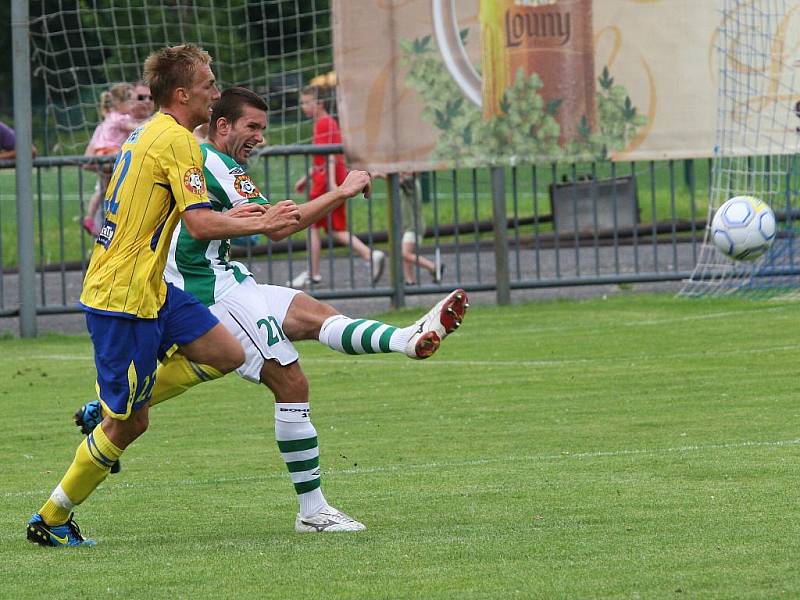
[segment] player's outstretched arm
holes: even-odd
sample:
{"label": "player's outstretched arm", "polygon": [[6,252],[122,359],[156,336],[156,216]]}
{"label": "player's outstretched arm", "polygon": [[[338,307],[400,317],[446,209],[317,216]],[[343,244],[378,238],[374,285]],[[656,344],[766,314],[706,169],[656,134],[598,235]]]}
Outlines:
{"label": "player's outstretched arm", "polygon": [[182,214],[183,223],[190,235],[197,240],[216,240],[258,234],[270,235],[273,231],[289,228],[296,225],[300,217],[300,213],[297,206],[292,202],[283,202],[267,210],[250,208],[244,209],[232,214],[220,213],[207,208],[188,210]]}
{"label": "player's outstretched arm", "polygon": [[371,191],[371,176],[365,171],[357,171],[350,171],[342,184],[335,189],[320,196],[312,201],[299,206],[300,217],[297,223],[268,235],[272,241],[280,241],[296,232],[304,229],[325,216],[348,199],[363,192],[368,199]]}

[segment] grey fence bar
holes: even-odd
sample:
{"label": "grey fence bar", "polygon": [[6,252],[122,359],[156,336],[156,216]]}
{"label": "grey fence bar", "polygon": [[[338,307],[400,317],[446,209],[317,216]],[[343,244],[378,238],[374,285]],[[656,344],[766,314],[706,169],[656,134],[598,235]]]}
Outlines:
{"label": "grey fence bar", "polygon": [[[501,305],[506,305],[510,303],[510,284],[508,252],[507,215],[505,185],[505,169],[501,167],[491,167],[491,188],[494,241],[495,282],[497,303]],[[519,228],[515,227],[515,233]]]}
{"label": "grey fence bar", "polygon": [[20,333],[21,337],[33,337],[37,333],[35,288],[34,283],[33,217],[31,184],[32,166],[32,127],[30,49],[28,30],[28,0],[19,0],[11,3],[11,22],[13,52],[14,108],[14,123],[16,130],[16,149],[17,153],[16,170],[17,232],[18,263],[20,267],[19,280],[19,297]]}

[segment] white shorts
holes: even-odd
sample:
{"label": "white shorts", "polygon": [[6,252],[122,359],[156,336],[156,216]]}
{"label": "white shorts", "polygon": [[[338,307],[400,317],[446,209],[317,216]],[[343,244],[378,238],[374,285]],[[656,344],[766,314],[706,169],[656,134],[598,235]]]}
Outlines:
{"label": "white shorts", "polygon": [[211,311],[238,340],[244,348],[246,359],[243,365],[235,371],[242,377],[257,384],[260,380],[260,373],[265,360],[276,359],[283,367],[300,359],[297,350],[283,332],[282,325],[291,303],[300,290],[277,286],[257,284],[252,278],[248,277],[220,301],[210,307]]}
{"label": "white shorts", "polygon": [[408,230],[403,233],[402,242],[404,244],[414,244],[421,247],[423,239],[423,235],[413,230]]}

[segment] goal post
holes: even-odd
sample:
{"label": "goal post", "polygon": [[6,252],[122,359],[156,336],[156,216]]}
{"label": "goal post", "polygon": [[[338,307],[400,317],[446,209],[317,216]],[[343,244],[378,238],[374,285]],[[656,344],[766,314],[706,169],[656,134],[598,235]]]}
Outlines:
{"label": "goal post", "polygon": [[[716,36],[716,51],[718,74],[718,102],[716,143],[712,165],[712,182],[705,239],[694,271],[683,287],[681,295],[696,296],[742,293],[762,295],[796,291],[800,282],[800,255],[796,239],[797,222],[800,215],[798,156],[800,149],[800,53],[797,49],[800,38],[800,6],[795,2],[783,0],[723,0],[720,26]],[[710,224],[716,209],[729,198],[737,195],[752,195],[770,204],[778,219],[778,236],[769,251],[754,263],[732,261],[716,250],[710,238]]]}

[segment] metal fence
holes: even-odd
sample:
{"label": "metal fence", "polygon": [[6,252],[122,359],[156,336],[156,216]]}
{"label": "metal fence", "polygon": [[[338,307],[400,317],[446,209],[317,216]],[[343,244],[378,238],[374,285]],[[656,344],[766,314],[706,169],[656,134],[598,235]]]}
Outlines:
{"label": "metal fence", "polygon": [[[458,286],[471,290],[496,290],[499,303],[507,302],[514,289],[678,280],[688,277],[695,264],[706,223],[710,160],[623,163],[577,163],[446,171],[417,174],[419,210],[413,213],[414,224],[403,222],[399,176],[377,181],[372,200],[353,199],[347,204],[348,228],[370,247],[387,253],[387,271],[373,283],[374,272],[351,250],[323,238],[321,282],[306,289],[317,298],[390,297],[395,306],[403,306],[406,295],[439,292]],[[33,170],[33,231],[17,231],[14,164],[0,162],[0,317],[19,316],[21,306],[18,235],[32,236],[35,258],[36,314],[77,312],[82,279],[94,240],[82,230],[81,221],[95,182],[95,174],[84,169],[88,159],[81,157],[35,158]],[[233,256],[248,265],[259,281],[285,285],[308,267],[307,231],[275,244],[263,237],[237,241]],[[309,169],[312,154],[341,152],[340,146],[275,147],[251,161],[250,172],[270,200],[305,199],[293,189],[295,180]],[[419,255],[444,265],[444,278],[436,283],[426,268],[413,264],[411,284],[402,273],[402,242],[405,229],[424,231],[418,246]]]}

